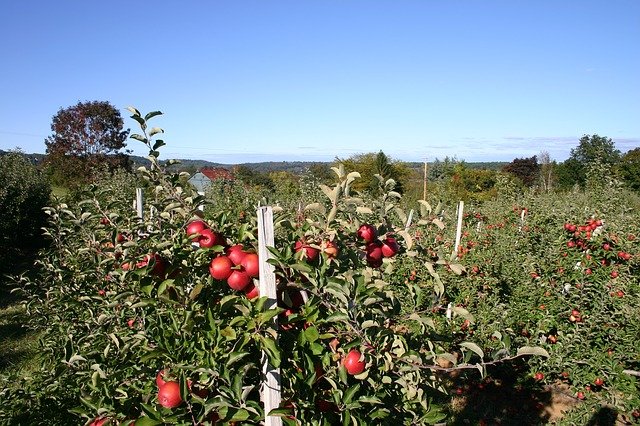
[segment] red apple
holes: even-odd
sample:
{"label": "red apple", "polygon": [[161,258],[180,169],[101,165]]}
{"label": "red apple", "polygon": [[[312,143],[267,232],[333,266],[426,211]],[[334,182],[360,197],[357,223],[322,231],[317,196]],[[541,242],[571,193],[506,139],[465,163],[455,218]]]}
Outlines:
{"label": "red apple", "polygon": [[227,256],[230,258],[234,265],[239,265],[246,254],[247,253],[243,251],[243,247],[241,244],[237,244],[228,248],[226,251]]}
{"label": "red apple", "polygon": [[348,374],[352,375],[356,375],[360,374],[364,371],[366,363],[362,359],[361,361],[362,355],[358,350],[352,349],[343,360],[343,364],[346,369]]}
{"label": "red apple", "polygon": [[259,291],[258,287],[256,287],[254,283],[250,283],[244,290],[245,294],[248,299],[253,299],[259,297]]}
{"label": "red apple", "polygon": [[152,275],[160,278],[164,277],[166,266],[164,261],[160,255],[156,253],[145,255],[143,259],[136,263],[136,268],[142,268],[152,265],[151,274]]}
{"label": "red apple", "polygon": [[202,234],[202,230],[209,229],[209,226],[204,221],[200,220],[195,220],[186,225],[186,230],[187,236],[191,237],[197,234]]}
{"label": "red apple", "polygon": [[160,388],[166,383],[165,378],[165,377],[167,370],[163,369],[159,370],[156,376],[156,385]]}
{"label": "red apple", "polygon": [[246,253],[242,259],[240,264],[246,272],[250,277],[259,277],[259,256],[255,253]]}
{"label": "red apple", "polygon": [[359,227],[357,232],[357,236],[365,242],[370,243],[374,241],[377,237],[377,233],[376,228],[369,224],[364,224]]}
{"label": "red apple", "polygon": [[199,232],[200,236],[196,239],[201,248],[210,248],[216,245],[217,237],[211,229],[204,229]]}
{"label": "red apple", "polygon": [[101,426],[105,425],[105,423],[109,421],[109,418],[107,417],[97,417],[99,418],[95,418],[89,425],[90,426]]}
{"label": "red apple", "polygon": [[366,260],[369,266],[376,267],[381,266],[383,257],[382,244],[380,241],[377,240],[368,244],[367,243],[366,252]]}
{"label": "red apple", "polygon": [[159,388],[158,395],[158,400],[159,404],[166,408],[174,408],[178,406],[182,403],[182,398],[180,394],[180,387],[178,383],[174,381],[168,381],[163,385]]}
{"label": "red apple", "polygon": [[303,240],[299,240],[295,243],[294,250],[298,253],[302,253],[303,258],[305,258],[309,261],[313,261],[317,259],[319,254],[319,250],[307,244]]}
{"label": "red apple", "polygon": [[227,279],[227,283],[232,290],[240,291],[244,290],[251,282],[251,278],[245,271],[241,270],[233,270]]}
{"label": "red apple", "polygon": [[387,237],[383,242],[381,247],[383,256],[386,257],[392,257],[396,255],[396,254],[399,250],[399,246],[395,238],[393,237]]}
{"label": "red apple", "polygon": [[226,256],[219,256],[211,260],[209,268],[210,275],[215,279],[220,281],[228,279],[231,274],[233,270],[232,269],[234,265],[230,258]]}

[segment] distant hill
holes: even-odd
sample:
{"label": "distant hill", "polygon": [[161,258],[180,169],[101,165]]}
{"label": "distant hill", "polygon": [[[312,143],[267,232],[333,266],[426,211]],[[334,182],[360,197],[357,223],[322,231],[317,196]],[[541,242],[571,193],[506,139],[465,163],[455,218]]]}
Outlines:
{"label": "distant hill", "polygon": [[[249,163],[243,163],[230,165],[203,160],[189,159],[180,159],[180,164],[173,167],[177,170],[189,170],[194,171],[206,167],[215,168],[220,167],[230,169],[236,166],[245,166],[254,171],[262,173],[266,173],[278,171],[284,171],[296,174],[304,173],[310,166],[318,164],[332,164],[333,162],[280,161]],[[480,169],[499,170],[509,162],[465,162],[465,166],[472,169]],[[37,153],[23,153],[33,164],[38,165],[43,162],[45,155]],[[149,164],[149,160],[144,156],[130,156],[134,168]],[[411,169],[422,170],[424,163],[418,162],[408,162],[407,164]],[[0,149],[0,156],[9,152]]]}

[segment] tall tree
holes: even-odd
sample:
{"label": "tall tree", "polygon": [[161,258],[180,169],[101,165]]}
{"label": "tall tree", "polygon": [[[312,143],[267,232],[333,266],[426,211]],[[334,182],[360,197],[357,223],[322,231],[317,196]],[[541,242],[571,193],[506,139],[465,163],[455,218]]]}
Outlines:
{"label": "tall tree", "polygon": [[620,159],[620,151],[616,149],[614,143],[611,138],[603,137],[595,134],[593,135],[584,135],[580,140],[578,146],[572,149],[568,160],[566,161],[567,165],[566,169],[571,170],[569,175],[573,175],[573,182],[567,182],[572,185],[577,183],[581,186],[585,185],[588,167],[596,166],[613,167]]}
{"label": "tall tree", "polygon": [[80,102],[76,105],[61,109],[53,117],[51,127],[53,133],[45,141],[47,148],[47,162],[52,172],[54,182],[68,186],[73,183],[79,184],[92,179],[98,171],[98,166],[104,165],[111,169],[128,165],[128,152],[121,152],[126,146],[129,130],[123,130],[124,123],[119,111],[107,101],[91,101],[89,102]]}
{"label": "tall tree", "polygon": [[537,161],[537,156],[534,155],[533,157],[520,159],[519,157],[503,167],[503,171],[511,174],[517,177],[528,187],[530,187],[536,183],[540,175],[540,166]]}
{"label": "tall tree", "polygon": [[361,176],[353,185],[354,189],[360,191],[366,190],[376,192],[379,188],[379,181],[374,175],[379,174],[384,180],[393,179],[396,183],[395,191],[402,193],[406,178],[410,175],[411,171],[404,163],[390,159],[387,155],[381,151],[377,153],[356,154],[346,159],[336,159],[336,162],[344,164],[346,170],[359,172]]}
{"label": "tall tree", "polygon": [[548,192],[552,190],[554,182],[554,168],[555,162],[552,162],[550,155],[547,151],[543,151],[539,154],[540,164],[540,183],[543,191]]}
{"label": "tall tree", "polygon": [[629,151],[623,155],[620,163],[618,169],[620,175],[627,186],[635,191],[640,191],[640,148],[636,148]]}

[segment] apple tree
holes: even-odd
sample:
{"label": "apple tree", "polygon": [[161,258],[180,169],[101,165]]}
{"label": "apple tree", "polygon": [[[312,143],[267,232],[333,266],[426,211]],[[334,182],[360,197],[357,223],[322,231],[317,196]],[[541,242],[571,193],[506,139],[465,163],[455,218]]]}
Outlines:
{"label": "apple tree", "polygon": [[[399,208],[394,179],[379,179],[379,198],[365,199],[351,188],[360,175],[336,166],[334,186],[320,185],[321,198],[294,212],[275,209],[274,226],[275,242],[268,261],[276,271],[277,301],[256,294],[257,266],[257,220],[248,213],[241,223],[220,204],[212,204],[185,184],[184,175],[169,172],[158,160],[162,129],[147,125],[159,112],[144,115],[132,108],[132,119],[140,124],[141,132],[130,136],[148,146],[150,164],[137,170],[146,187],[144,216],[138,218],[130,207],[131,194],[110,186],[89,185],[82,201],[72,205],[61,204],[47,208],[51,246],[40,262],[42,273],[38,279],[23,278],[22,285],[28,296],[27,307],[35,325],[42,333],[43,367],[30,378],[18,378],[19,386],[4,393],[0,416],[8,417],[46,410],[68,410],[89,423],[107,421],[117,424],[260,424],[268,415],[279,416],[285,424],[360,424],[372,421],[429,424],[441,421],[445,416],[438,401],[444,391],[439,360],[446,359],[452,368],[484,369],[487,360],[477,344],[461,340],[452,348],[448,338],[434,332],[444,313],[433,309],[406,310],[400,301],[441,298],[447,277],[465,272],[447,246],[421,236],[442,229],[444,223],[425,201],[416,217],[419,227],[406,230],[407,215]],[[265,414],[261,401],[263,355],[280,370],[282,403],[278,409]],[[402,289],[393,284],[397,261],[407,257],[429,271],[423,282]],[[452,311],[452,319],[473,322],[472,314],[458,306]],[[524,350],[517,354],[541,353]]]}

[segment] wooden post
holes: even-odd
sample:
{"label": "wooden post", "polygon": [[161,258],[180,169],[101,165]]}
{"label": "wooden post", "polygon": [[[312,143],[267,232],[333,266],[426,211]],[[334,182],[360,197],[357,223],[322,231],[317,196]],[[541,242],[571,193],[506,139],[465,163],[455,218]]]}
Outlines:
{"label": "wooden post", "polygon": [[[259,284],[259,294],[268,298],[265,307],[268,309],[274,309],[277,305],[276,280],[273,266],[266,261],[271,257],[267,247],[274,247],[273,209],[269,206],[259,207],[257,211],[258,225]],[[280,368],[275,368],[269,363],[266,353],[262,353],[262,365],[264,380],[261,391],[265,415],[264,426],[282,426],[282,421],[281,417],[267,415],[270,411],[279,407],[281,402]],[[277,315],[273,320],[277,330]]]}
{"label": "wooden post", "polygon": [[457,227],[456,232],[456,236],[454,250],[454,254],[457,256],[461,238],[463,215],[464,203],[465,202],[461,201],[459,203],[458,210]]}
{"label": "wooden post", "polygon": [[142,188],[136,188],[136,206],[137,216],[141,219],[143,219],[143,193]]}
{"label": "wooden post", "polygon": [[[200,204],[202,205],[198,205],[198,210],[200,211],[204,211],[204,205]],[[203,196],[205,195],[205,192],[201,191],[197,191],[198,195]]]}
{"label": "wooden post", "polygon": [[427,162],[425,159],[424,165],[423,184],[423,197],[422,199],[426,201],[427,189]]}

